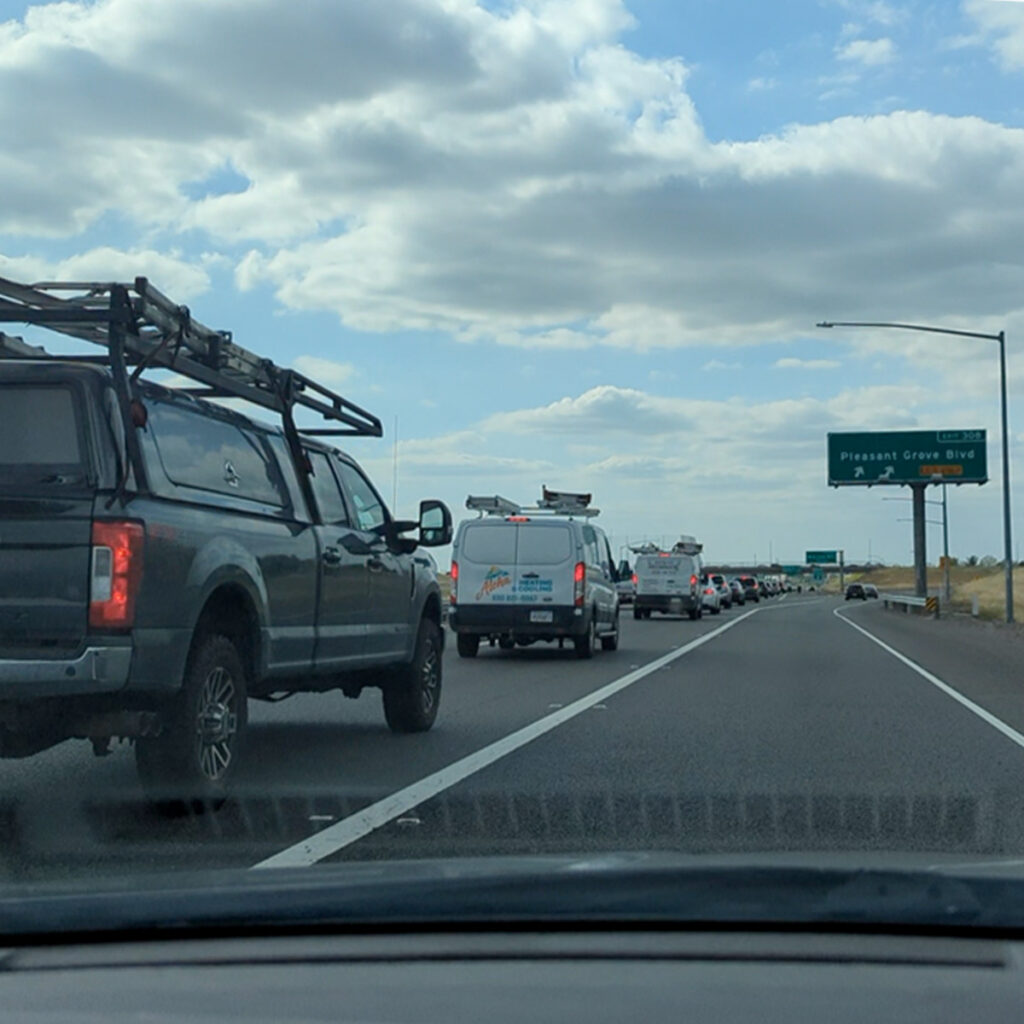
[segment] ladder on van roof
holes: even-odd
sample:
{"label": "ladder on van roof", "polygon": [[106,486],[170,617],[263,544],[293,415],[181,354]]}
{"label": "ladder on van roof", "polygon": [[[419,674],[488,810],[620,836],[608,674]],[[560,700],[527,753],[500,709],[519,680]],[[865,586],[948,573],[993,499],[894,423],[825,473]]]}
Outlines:
{"label": "ladder on van roof", "polygon": [[[288,423],[296,406],[317,414],[333,426],[298,431],[310,435],[383,436],[380,419],[297,370],[285,369],[233,342],[231,332],[210,329],[193,318],[187,306],[175,304],[142,276],[129,283],[77,282],[48,282],[26,285],[0,277],[0,323],[22,323],[43,327],[105,348],[116,378],[124,376],[128,392],[143,371],[152,368],[167,369],[200,384],[200,388],[177,388],[200,398],[238,398],[283,415]],[[0,357],[37,359],[50,354],[19,339],[0,334]],[[130,379],[118,370],[134,366]],[[91,361],[88,357],[60,357]]]}
{"label": "ladder on van roof", "polygon": [[466,500],[466,508],[484,515],[509,517],[522,515],[539,516],[564,516],[586,518],[591,518],[600,514],[600,510],[588,507],[593,495],[581,493],[552,491],[544,486],[540,501],[535,506],[526,506],[498,495],[469,495]]}

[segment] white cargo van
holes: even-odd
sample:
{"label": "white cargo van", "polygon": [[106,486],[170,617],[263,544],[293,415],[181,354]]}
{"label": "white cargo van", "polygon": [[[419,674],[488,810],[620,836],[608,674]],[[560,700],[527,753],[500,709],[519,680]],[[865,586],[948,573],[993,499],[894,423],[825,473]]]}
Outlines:
{"label": "white cargo van", "polygon": [[693,537],[684,535],[668,552],[649,545],[633,549],[637,556],[634,565],[636,580],[636,591],[634,599],[634,619],[650,618],[652,611],[675,615],[688,614],[690,619],[699,619],[702,615],[701,587],[703,576],[701,557],[702,546]]}
{"label": "white cargo van", "polygon": [[538,506],[526,508],[499,496],[469,497],[466,504],[480,516],[460,523],[454,539],[448,624],[456,634],[458,651],[461,657],[475,657],[482,639],[505,649],[541,642],[572,640],[577,656],[591,658],[598,641],[604,650],[616,650],[619,637],[619,600],[611,551],[605,533],[590,521],[597,512],[589,508],[590,496],[545,491]]}

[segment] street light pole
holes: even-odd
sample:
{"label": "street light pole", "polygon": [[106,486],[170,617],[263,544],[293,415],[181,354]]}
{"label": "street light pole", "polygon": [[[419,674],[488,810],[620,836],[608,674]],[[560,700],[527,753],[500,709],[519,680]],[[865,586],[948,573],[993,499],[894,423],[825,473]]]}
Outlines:
{"label": "street light pole", "polygon": [[1014,623],[1013,564],[1009,460],[1008,407],[1005,341],[1005,330],[994,334],[923,325],[894,322],[855,322],[823,321],[815,325],[821,328],[845,327],[898,329],[980,339],[998,342],[1000,354],[1000,383],[1002,450],[1004,561],[1005,585],[1005,622]]}
{"label": "street light pole", "polygon": [[1001,408],[1003,492],[1004,547],[1006,622],[1014,622],[1013,598],[1013,572],[1009,475],[1009,449],[1006,356],[1005,347],[1005,331],[999,331],[998,338],[1000,354]]}

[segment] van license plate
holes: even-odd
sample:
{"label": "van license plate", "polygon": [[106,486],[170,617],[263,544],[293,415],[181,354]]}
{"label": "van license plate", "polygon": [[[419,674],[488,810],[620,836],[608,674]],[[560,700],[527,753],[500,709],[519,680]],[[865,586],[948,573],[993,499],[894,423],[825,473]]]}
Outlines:
{"label": "van license plate", "polygon": [[531,611],[530,616],[530,623],[549,623],[553,622],[553,612],[549,610],[543,610],[541,611]]}

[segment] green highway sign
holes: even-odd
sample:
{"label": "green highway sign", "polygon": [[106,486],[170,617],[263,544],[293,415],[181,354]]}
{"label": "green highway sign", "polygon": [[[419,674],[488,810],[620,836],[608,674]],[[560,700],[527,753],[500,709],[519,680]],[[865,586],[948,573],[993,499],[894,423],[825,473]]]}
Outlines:
{"label": "green highway sign", "polygon": [[863,485],[923,484],[945,481],[957,483],[984,483],[988,480],[986,431],[982,429],[968,430],[896,431],[827,434],[828,482],[830,486]]}
{"label": "green highway sign", "polygon": [[814,581],[819,582],[824,581],[824,573],[822,569],[818,566],[816,566],[813,571],[813,577]]}
{"label": "green highway sign", "polygon": [[799,565],[783,565],[781,568],[784,575],[793,576],[800,575],[803,571],[803,567]]}
{"label": "green highway sign", "polygon": [[835,550],[808,550],[805,554],[805,560],[807,564],[838,564],[838,552]]}

